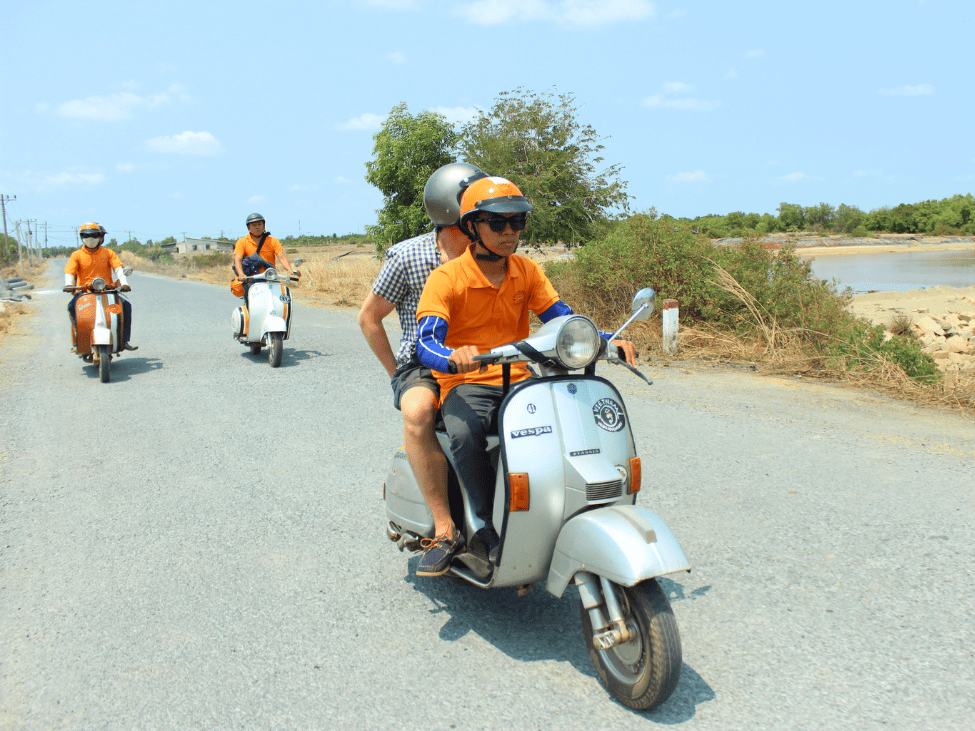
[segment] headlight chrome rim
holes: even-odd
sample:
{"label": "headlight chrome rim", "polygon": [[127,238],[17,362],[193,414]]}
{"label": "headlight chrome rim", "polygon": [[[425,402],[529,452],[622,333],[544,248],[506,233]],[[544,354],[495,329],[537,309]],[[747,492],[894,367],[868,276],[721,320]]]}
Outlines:
{"label": "headlight chrome rim", "polygon": [[600,336],[594,324],[587,318],[583,316],[572,316],[560,328],[556,337],[555,358],[566,370],[575,370],[585,368],[595,362],[600,352]]}

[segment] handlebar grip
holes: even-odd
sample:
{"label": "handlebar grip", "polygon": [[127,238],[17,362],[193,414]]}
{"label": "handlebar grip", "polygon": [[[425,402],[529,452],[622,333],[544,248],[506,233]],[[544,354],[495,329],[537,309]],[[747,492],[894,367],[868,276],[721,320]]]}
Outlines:
{"label": "handlebar grip", "polygon": [[448,374],[457,374],[457,365],[454,361],[448,360]]}

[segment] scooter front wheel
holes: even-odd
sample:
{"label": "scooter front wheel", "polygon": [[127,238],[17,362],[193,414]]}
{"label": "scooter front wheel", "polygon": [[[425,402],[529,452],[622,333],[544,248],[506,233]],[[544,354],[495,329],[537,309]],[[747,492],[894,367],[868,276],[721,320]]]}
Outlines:
{"label": "scooter front wheel", "polygon": [[275,368],[280,366],[283,358],[283,333],[276,332],[269,334],[268,360],[270,365]]}
{"label": "scooter front wheel", "polygon": [[625,623],[633,634],[632,639],[605,650],[596,649],[593,642],[593,629],[588,611],[580,604],[582,628],[591,659],[604,686],[620,703],[637,710],[649,710],[663,703],[671,694],[677,685],[682,665],[681,643],[677,624],[667,597],[654,579],[649,579],[632,587],[614,586]]}
{"label": "scooter front wheel", "polygon": [[105,344],[101,344],[94,346],[97,348],[99,359],[99,373],[101,383],[106,383],[110,381],[110,364],[111,358],[109,345]]}

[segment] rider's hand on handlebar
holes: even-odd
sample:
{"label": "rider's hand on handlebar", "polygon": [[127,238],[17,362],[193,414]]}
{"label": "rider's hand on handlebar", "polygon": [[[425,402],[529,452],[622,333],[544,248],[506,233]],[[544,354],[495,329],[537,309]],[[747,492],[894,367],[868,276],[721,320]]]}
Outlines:
{"label": "rider's hand on handlebar", "polygon": [[473,357],[479,354],[476,346],[463,346],[463,347],[455,349],[449,357],[449,360],[455,364],[458,373],[464,373],[479,370],[482,372],[487,369],[487,363],[483,363],[472,361]]}
{"label": "rider's hand on handlebar", "polygon": [[131,291],[131,289],[130,285],[126,284],[122,285],[121,284],[120,291],[123,292],[127,292]]}
{"label": "rider's hand on handlebar", "polygon": [[636,353],[634,344],[630,341],[626,340],[615,340],[611,342],[618,348],[618,357],[623,361],[631,365],[635,365],[636,359]]}

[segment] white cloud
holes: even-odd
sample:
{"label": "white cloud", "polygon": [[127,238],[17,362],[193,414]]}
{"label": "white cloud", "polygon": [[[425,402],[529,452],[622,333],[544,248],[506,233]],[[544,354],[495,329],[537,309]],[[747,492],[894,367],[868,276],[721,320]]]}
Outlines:
{"label": "white cloud", "polygon": [[129,91],[134,91],[139,88],[139,84],[134,79],[121,83],[121,87]]}
{"label": "white cloud", "polygon": [[339,183],[346,184],[344,183],[349,183],[350,181],[342,176],[337,176],[334,180]]}
{"label": "white cloud", "polygon": [[264,200],[264,196],[260,195],[255,195],[251,197],[250,197],[247,202],[252,203],[256,203],[263,202]]}
{"label": "white cloud", "polygon": [[709,180],[708,175],[702,170],[698,170],[693,172],[686,172],[671,176],[667,178],[673,182],[683,183],[704,182]]}
{"label": "white cloud", "polygon": [[400,52],[392,52],[387,55],[387,57],[392,63],[397,64],[403,64],[407,62],[407,57],[404,53]]}
{"label": "white cloud", "polygon": [[452,124],[463,124],[476,118],[481,110],[475,106],[469,107],[455,107],[451,108],[441,107],[437,107],[431,111],[441,115],[445,118]]}
{"label": "white cloud", "polygon": [[706,101],[692,98],[676,99],[666,99],[659,95],[655,95],[642,100],[642,105],[651,108],[655,108],[672,109],[682,111],[712,111],[720,106],[720,102],[714,101]]}
{"label": "white cloud", "polygon": [[302,191],[309,190],[308,186],[298,184],[294,184],[288,188],[288,190],[297,192]]}
{"label": "white cloud", "polygon": [[24,175],[29,184],[34,186],[38,189],[42,189],[54,187],[79,186],[91,187],[106,182],[106,177],[100,173],[83,173],[75,172],[45,173],[26,171]]}
{"label": "white cloud", "polygon": [[113,122],[126,120],[131,118],[133,111],[141,109],[152,109],[170,101],[170,97],[164,93],[145,96],[140,96],[127,91],[106,96],[94,96],[79,100],[68,101],[60,105],[57,110],[61,116],[96,121],[106,121]]}
{"label": "white cloud", "polygon": [[691,91],[693,87],[682,82],[664,82],[663,87],[665,93],[686,93]]}
{"label": "white cloud", "polygon": [[510,21],[525,22],[531,20],[545,20],[573,26],[599,26],[614,23],[654,18],[657,6],[649,0],[476,0],[456,10],[455,13],[469,22],[480,25],[498,25]]}
{"label": "white cloud", "polygon": [[173,193],[169,196],[175,199],[178,199],[182,197],[182,193],[178,191]]}
{"label": "white cloud", "polygon": [[364,113],[358,117],[351,119],[343,124],[339,125],[339,129],[352,130],[376,130],[381,129],[386,117],[371,113]]}
{"label": "white cloud", "polygon": [[794,172],[789,174],[782,177],[781,179],[792,182],[798,181],[807,178],[805,174],[801,172]]}
{"label": "white cloud", "polygon": [[394,10],[408,10],[417,9],[418,5],[417,0],[366,0],[367,5],[386,8]]}
{"label": "white cloud", "polygon": [[177,135],[157,137],[147,140],[145,146],[148,151],[166,154],[180,154],[209,156],[223,153],[224,149],[216,138],[210,132],[199,132],[185,131]]}
{"label": "white cloud", "polygon": [[115,168],[121,172],[125,172],[127,173],[135,171],[135,166],[131,163],[118,163]]}
{"label": "white cloud", "polygon": [[878,90],[881,95],[901,96],[933,95],[935,92],[935,86],[925,83],[917,85],[906,85],[885,89]]}
{"label": "white cloud", "polygon": [[563,20],[571,24],[588,26],[603,25],[617,22],[649,19],[655,16],[656,10],[654,3],[644,0],[564,0],[561,4],[561,12]]}
{"label": "white cloud", "polygon": [[725,73],[724,78],[726,80],[735,80],[739,78],[739,75],[736,69],[732,68]]}
{"label": "white cloud", "polygon": [[758,49],[752,49],[745,53],[744,58],[762,58],[766,55],[764,50]]}
{"label": "white cloud", "polygon": [[671,20],[678,19],[685,16],[687,13],[686,9],[679,8],[673,10],[668,13],[666,17]]}

